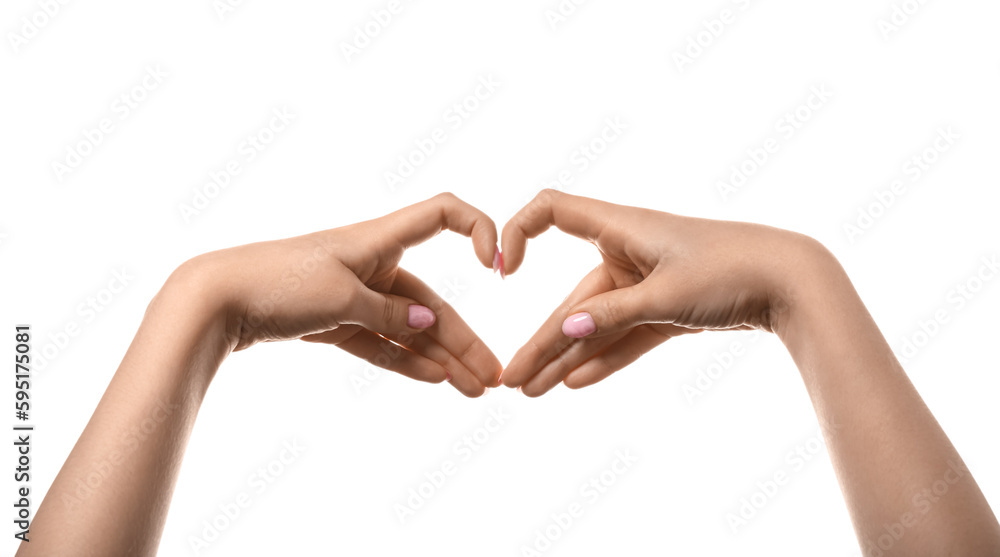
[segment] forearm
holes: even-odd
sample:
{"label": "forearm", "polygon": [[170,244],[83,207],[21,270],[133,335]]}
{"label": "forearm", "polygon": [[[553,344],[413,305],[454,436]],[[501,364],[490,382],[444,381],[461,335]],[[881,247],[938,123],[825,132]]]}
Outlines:
{"label": "forearm", "polygon": [[818,416],[844,496],[865,555],[873,554],[902,555],[987,554],[987,550],[1000,551],[1000,528],[981,491],[958,454],[904,372],[839,263],[822,249],[788,287],[787,311],[777,319],[775,329],[798,366]]}
{"label": "forearm", "polygon": [[173,276],[151,303],[133,341],[86,428],[50,488],[32,525],[29,543],[22,543],[17,556],[54,555],[155,555],[184,451],[197,413],[215,371],[229,351],[222,312],[216,311],[208,293],[199,282]]}
{"label": "forearm", "polygon": [[[450,194],[442,194],[382,218],[292,238],[244,245],[200,255],[179,266],[150,304],[133,341],[93,415],[39,508],[27,541],[18,549],[20,557],[45,555],[142,556],[155,554],[190,432],[211,380],[227,354],[260,342],[298,339],[334,345],[349,353],[415,379],[434,383],[447,380],[466,396],[475,397],[498,384],[502,366],[485,344],[432,288],[397,266],[406,249],[449,229],[473,238],[477,259],[488,269],[498,253],[496,226],[488,216]],[[405,351],[388,338],[409,339]]]}

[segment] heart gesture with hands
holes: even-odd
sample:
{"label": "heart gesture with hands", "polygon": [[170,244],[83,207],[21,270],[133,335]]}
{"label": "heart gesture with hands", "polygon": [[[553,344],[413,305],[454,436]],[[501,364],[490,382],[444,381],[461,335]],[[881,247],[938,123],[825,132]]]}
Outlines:
{"label": "heart gesture with hands", "polygon": [[[894,541],[893,555],[1000,555],[1000,526],[979,487],[901,367],[836,258],[818,242],[801,234],[755,224],[701,219],[619,205],[545,189],[504,226],[499,250],[496,225],[485,213],[446,193],[377,219],[287,239],[245,245],[200,255],[178,266],[149,305],[135,337],[91,419],[50,488],[31,525],[32,541],[21,543],[17,555],[154,555],[189,435],[210,383],[227,355],[265,341],[296,340],[333,345],[377,365],[422,382],[448,382],[469,398],[504,384],[536,398],[561,383],[576,389],[602,380],[671,338],[701,331],[759,329],[777,334],[797,365],[821,424],[839,424],[823,433],[859,540],[866,553],[910,508],[915,488],[935,485],[948,470],[956,479],[920,525]],[[421,280],[398,266],[405,250],[448,229],[471,238],[478,263],[502,274],[515,274],[527,260],[526,243],[552,227],[593,244],[602,259],[504,366],[454,309]],[[64,504],[114,454],[123,455],[105,486],[92,491],[82,507]],[[136,449],[129,433],[167,400],[165,416]]]}

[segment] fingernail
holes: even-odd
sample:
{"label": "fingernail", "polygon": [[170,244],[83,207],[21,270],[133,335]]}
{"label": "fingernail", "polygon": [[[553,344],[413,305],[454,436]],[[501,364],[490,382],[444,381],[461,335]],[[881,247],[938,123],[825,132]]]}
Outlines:
{"label": "fingernail", "polygon": [[408,316],[407,325],[412,328],[417,329],[424,329],[433,325],[436,321],[436,317],[433,311],[429,308],[425,306],[414,304],[408,306]]}
{"label": "fingernail", "polygon": [[592,317],[589,313],[583,312],[572,315],[565,319],[562,325],[562,332],[567,336],[573,338],[581,338],[589,335],[596,331],[596,325]]}
{"label": "fingernail", "polygon": [[499,271],[501,278],[504,279],[506,274],[505,272],[503,256],[498,246],[495,251],[493,262],[493,269],[495,273]]}
{"label": "fingernail", "polygon": [[450,382],[452,379],[452,375],[449,373],[451,372],[446,371],[446,381]]}

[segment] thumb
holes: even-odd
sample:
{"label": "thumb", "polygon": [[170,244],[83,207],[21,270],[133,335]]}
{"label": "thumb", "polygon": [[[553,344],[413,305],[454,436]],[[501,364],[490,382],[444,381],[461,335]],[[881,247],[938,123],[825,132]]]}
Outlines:
{"label": "thumb", "polygon": [[353,304],[349,313],[349,322],[360,325],[366,329],[386,335],[392,335],[404,333],[418,333],[432,326],[436,321],[436,314],[432,309],[406,297],[374,291],[364,285],[359,285],[360,291]]}
{"label": "thumb", "polygon": [[573,306],[562,324],[562,331],[566,336],[574,338],[599,337],[627,330],[644,323],[651,321],[652,309],[656,301],[655,294],[643,281],[633,286],[608,291],[589,298]]}

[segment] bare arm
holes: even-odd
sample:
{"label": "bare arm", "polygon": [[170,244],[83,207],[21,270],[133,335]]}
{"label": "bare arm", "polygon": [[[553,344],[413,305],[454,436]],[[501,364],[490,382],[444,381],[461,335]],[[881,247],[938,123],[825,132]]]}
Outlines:
{"label": "bare arm", "polygon": [[[816,410],[860,544],[866,555],[1000,555],[1000,526],[970,472],[914,388],[835,257],[816,241],[795,233],[755,224],[706,220],[617,205],[546,190],[504,225],[503,250],[508,273],[515,273],[524,259],[526,242],[552,226],[596,244],[604,260],[579,285],[514,357],[501,376],[505,386],[520,387],[527,396],[540,396],[560,382],[577,389],[598,382],[672,337],[704,330],[759,329],[777,333],[796,361]],[[877,545],[887,526],[894,532],[888,551]]]}
{"label": "bare arm", "polygon": [[775,323],[776,332],[790,352],[799,369],[821,423],[830,424],[825,434],[830,454],[864,554],[911,555],[987,555],[1000,553],[1000,527],[987,501],[953,445],[915,389],[839,264],[824,250],[817,250],[811,263],[794,279],[799,297]]}
{"label": "bare arm", "polygon": [[29,543],[22,543],[17,555],[155,555],[184,451],[197,414],[211,379],[231,347],[226,340],[224,314],[206,308],[216,307],[197,283],[175,277],[169,281],[149,306],[141,326],[95,412],[48,493],[32,525]]}
{"label": "bare arm", "polygon": [[17,556],[148,556],[156,553],[183,455],[196,417],[213,376],[229,353],[263,341],[295,339],[331,344],[382,367],[424,382],[448,382],[466,396],[475,397],[498,385],[501,363],[455,311],[428,286],[397,266],[404,250],[449,228],[472,238],[478,260],[491,269],[496,255],[496,228],[486,215],[450,195],[442,195],[375,220],[295,238],[247,245],[202,255],[182,265],[175,271],[148,307],[137,334],[95,412],[41,504],[29,534],[30,542],[21,542]]}

